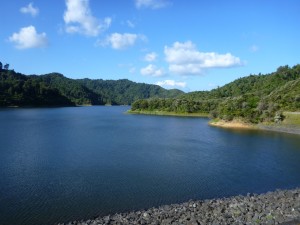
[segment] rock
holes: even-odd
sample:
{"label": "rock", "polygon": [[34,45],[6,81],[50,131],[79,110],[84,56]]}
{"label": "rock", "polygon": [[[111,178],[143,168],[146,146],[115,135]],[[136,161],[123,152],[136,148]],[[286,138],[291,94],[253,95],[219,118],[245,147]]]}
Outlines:
{"label": "rock", "polygon": [[113,225],[118,224],[150,224],[154,225],[163,224],[187,224],[191,225],[226,224],[286,224],[295,225],[300,223],[300,189],[295,189],[293,190],[289,190],[270,192],[263,194],[248,194],[245,196],[237,196],[229,198],[205,200],[206,201],[191,201],[180,204],[168,205],[162,206],[158,208],[153,208],[146,210],[105,216],[96,218],[92,220],[82,221],[75,221],[59,225],[101,225],[108,224]]}

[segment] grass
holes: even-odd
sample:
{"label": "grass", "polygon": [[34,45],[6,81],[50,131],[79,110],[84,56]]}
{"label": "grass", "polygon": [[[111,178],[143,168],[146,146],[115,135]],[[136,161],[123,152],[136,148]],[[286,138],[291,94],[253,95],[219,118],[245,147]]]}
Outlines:
{"label": "grass", "polygon": [[258,126],[262,129],[282,132],[296,134],[300,135],[300,112],[284,112],[283,115],[285,116],[284,120],[280,123],[265,123]]}
{"label": "grass", "polygon": [[300,127],[300,112],[294,113],[296,112],[285,112],[282,114],[286,117],[285,118],[282,124],[285,125],[290,125]]}
{"label": "grass", "polygon": [[211,120],[210,119],[210,123],[217,123],[221,121],[221,119],[217,118],[215,118]]}

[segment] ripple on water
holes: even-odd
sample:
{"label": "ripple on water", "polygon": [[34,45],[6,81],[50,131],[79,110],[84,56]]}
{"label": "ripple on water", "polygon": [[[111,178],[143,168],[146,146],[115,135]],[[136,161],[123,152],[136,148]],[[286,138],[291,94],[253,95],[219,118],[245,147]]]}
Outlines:
{"label": "ripple on water", "polygon": [[300,144],[298,136],[256,131],[240,131],[221,129],[207,125],[208,120],[201,118],[189,118],[128,115],[122,113],[129,108],[123,107],[79,107],[81,108],[18,109],[0,110],[0,146],[0,225],[45,224],[91,218],[95,216],[146,208],[172,203],[182,202],[192,199],[203,199],[274,190],[278,188],[292,188],[300,185]]}

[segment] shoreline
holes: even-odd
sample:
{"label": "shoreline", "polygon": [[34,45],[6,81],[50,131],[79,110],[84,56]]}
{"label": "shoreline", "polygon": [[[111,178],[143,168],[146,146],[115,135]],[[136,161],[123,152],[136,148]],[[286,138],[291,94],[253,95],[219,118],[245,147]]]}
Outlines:
{"label": "shoreline", "polygon": [[191,117],[208,118],[209,116],[209,114],[205,113],[178,113],[162,111],[133,111],[129,110],[125,113],[129,114],[142,115],[149,115],[166,116],[184,117]]}
{"label": "shoreline", "polygon": [[268,131],[284,133],[299,135],[300,135],[300,128],[294,128],[285,126],[267,125],[260,124],[256,126],[258,126],[258,129]]}
{"label": "shoreline", "polygon": [[300,128],[296,127],[290,127],[285,125],[269,124],[268,125],[264,124],[253,124],[245,123],[241,121],[235,120],[227,122],[222,120],[218,120],[220,121],[211,121],[210,120],[209,125],[222,128],[235,129],[239,129],[258,130],[267,131],[284,133],[300,135]]}
{"label": "shoreline", "polygon": [[[258,130],[276,132],[292,134],[300,135],[300,127],[292,126],[291,128],[291,124],[287,125],[288,124],[262,124],[264,123],[256,124],[246,123],[240,120],[227,121],[221,120],[211,120],[207,123],[211,126],[228,129],[237,129],[254,130]],[[182,117],[192,117],[205,118],[209,118],[209,114],[203,113],[179,113],[160,111],[133,111],[129,110],[125,113],[129,114],[142,115],[169,116]]]}
{"label": "shoreline", "polygon": [[258,129],[258,127],[252,124],[245,123],[241,121],[236,120],[230,121],[219,120],[217,121],[211,120],[209,123],[209,125],[217,127],[227,128],[244,129]]}
{"label": "shoreline", "polygon": [[150,209],[114,214],[83,221],[75,221],[67,223],[60,223],[57,225],[65,225],[70,224],[79,225],[116,224],[189,224],[194,225],[235,224],[269,224],[296,225],[300,224],[300,188],[288,190],[278,190],[261,194],[249,194],[242,196],[242,195],[225,198],[190,201],[178,204],[166,205]]}

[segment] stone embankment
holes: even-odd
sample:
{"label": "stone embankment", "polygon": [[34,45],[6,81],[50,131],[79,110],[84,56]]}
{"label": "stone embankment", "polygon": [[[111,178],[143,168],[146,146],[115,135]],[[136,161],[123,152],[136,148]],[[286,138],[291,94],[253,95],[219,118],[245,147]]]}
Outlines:
{"label": "stone embankment", "polygon": [[118,224],[151,224],[155,225],[164,224],[176,224],[199,225],[219,225],[265,224],[300,225],[300,189],[295,189],[293,190],[289,190],[270,192],[258,195],[256,194],[249,194],[245,196],[238,196],[227,198],[195,201],[191,201],[180,204],[167,205],[156,208],[151,208],[147,210],[135,211],[136,212],[123,213],[101,217],[85,221],[73,221],[64,225],[92,225],[109,224],[113,225]]}

